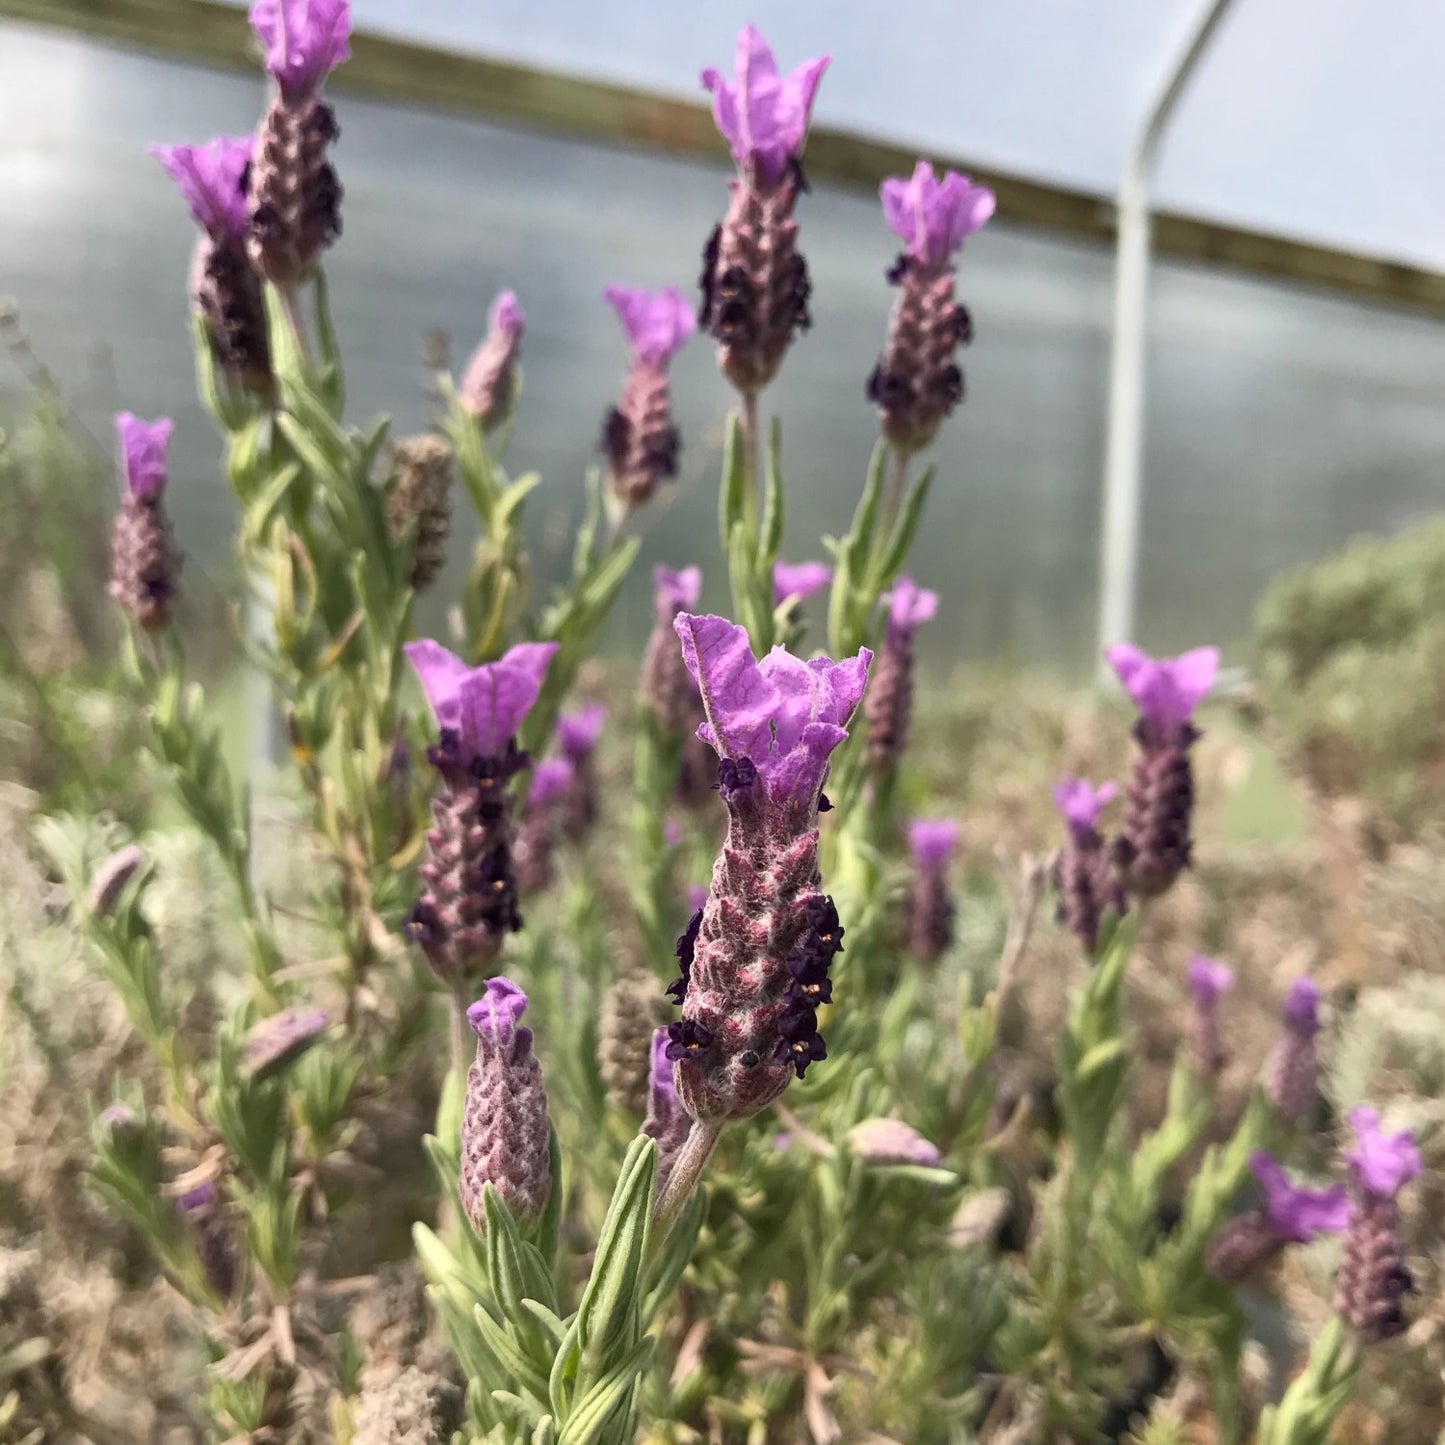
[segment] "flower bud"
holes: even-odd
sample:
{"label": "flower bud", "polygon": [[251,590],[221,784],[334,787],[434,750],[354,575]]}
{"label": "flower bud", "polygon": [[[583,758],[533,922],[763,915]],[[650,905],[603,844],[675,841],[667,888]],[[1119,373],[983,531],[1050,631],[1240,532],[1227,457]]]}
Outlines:
{"label": "flower bud", "polygon": [[325,1010],[288,1008],[264,1019],[251,1030],[242,1054],[242,1065],[253,1080],[259,1081],[274,1075],[298,1059],[316,1043],[330,1024],[330,1017]]}
{"label": "flower bud", "polygon": [[173,426],[168,418],[149,424],[126,412],[115,418],[122,443],[124,483],[121,508],[113,530],[110,594],[135,624],[148,631],[159,631],[169,623],[176,596],[180,560],[163,500],[167,479],[167,449]]}
{"label": "flower bud", "polygon": [[1290,988],[1283,1010],[1284,1034],[1271,1053],[1265,1068],[1265,1090],[1280,1116],[1294,1123],[1304,1120],[1315,1100],[1318,1076],[1318,1053],[1316,1037],[1320,1028],[1319,1015],[1320,990],[1313,980],[1303,976]]}
{"label": "flower bud", "polygon": [[862,1121],[849,1130],[847,1139],[850,1150],[865,1163],[883,1165],[913,1165],[931,1167],[939,1165],[942,1159],[940,1150],[910,1126],[898,1120],[889,1118],[877,1118]]}
{"label": "flower bud", "polygon": [[668,1027],[658,1027],[650,1040],[650,1066],[647,1078],[646,1113],[641,1132],[656,1141],[658,1146],[658,1178],[660,1187],[690,1132],[692,1121],[681,1103],[675,1083],[673,1061],[667,1056],[670,1037]]}
{"label": "flower bud", "polygon": [[959,825],[952,820],[918,819],[909,824],[908,835],[915,866],[914,878],[908,904],[909,922],[909,950],[919,959],[931,963],[942,957],[952,945],[955,908],[947,876],[948,863],[960,833]]}
{"label": "flower bud", "polygon": [[100,865],[92,876],[87,901],[91,912],[101,918],[110,917],[126,888],[146,862],[146,855],[139,845],[129,844],[116,851]]}
{"label": "flower bud", "polygon": [[864,709],[868,725],[868,757],[874,772],[882,776],[895,768],[906,746],[912,713],[914,686],[913,638],[919,625],[936,615],[938,594],[918,587],[907,577],[900,578],[888,600],[888,618],[883,647],[875,668]]}
{"label": "flower bud", "polygon": [[525,316],[515,294],[509,290],[499,294],[491,309],[487,335],[472,356],[458,393],[458,401],[462,408],[477,418],[485,432],[489,432],[501,425],[511,413],[515,398],[517,364],[525,328]]}
{"label": "flower bud", "polygon": [[518,1023],[528,1004],[526,995],[515,983],[500,977],[489,981],[483,994],[468,1010],[468,1020],[478,1039],[476,1057],[468,1075],[461,1134],[460,1194],[466,1214],[477,1231],[485,1230],[484,1186],[490,1184],[521,1222],[538,1218],[545,1208],[553,1185],[550,1168],[550,1131],[547,1097],[539,1064],[532,1051],[532,1032]]}

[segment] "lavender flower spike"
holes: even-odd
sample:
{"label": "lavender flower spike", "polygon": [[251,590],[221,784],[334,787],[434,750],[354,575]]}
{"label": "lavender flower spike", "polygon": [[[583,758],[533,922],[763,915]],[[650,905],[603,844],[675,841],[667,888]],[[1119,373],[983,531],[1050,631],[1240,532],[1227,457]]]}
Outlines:
{"label": "lavender flower spike", "polygon": [[250,1032],[242,1056],[243,1066],[254,1080],[260,1080],[272,1076],[297,1059],[318,1041],[332,1021],[324,1010],[289,1008],[264,1019]]}
{"label": "lavender flower spike", "polygon": [[955,257],[967,236],[979,230],[993,214],[996,199],[988,189],[951,170],[939,181],[929,163],[920,159],[911,178],[891,178],[882,182],[881,195],[887,224],[908,245],[886,275],[899,289],[882,354],[867,382],[867,395],[878,406],[884,438],[906,455],[926,448],[964,393],[963,373],[953,358],[957,347],[971,340],[972,326],[968,311],[955,300]]}
{"label": "lavender flower spike", "polygon": [[937,615],[938,595],[918,586],[909,578],[900,576],[887,600],[887,620],[883,648],[864,711],[869,725],[868,744],[869,760],[876,774],[885,775],[893,770],[906,747],[911,719],[914,688],[913,638],[919,625]]}
{"label": "lavender flower spike", "polygon": [[519,928],[508,783],[530,760],[516,747],[516,733],[535,702],[557,643],[518,644],[499,660],[473,669],[435,641],[409,643],[405,649],[424,685],[440,730],[439,742],[428,750],[428,759],[441,775],[442,789],[432,803],[433,825],[427,835],[427,855],[420,868],[424,889],[407,923],[408,935],[420,944],[437,974],[457,985],[494,959],[506,934]]}
{"label": "lavender flower spike", "polygon": [[150,632],[166,627],[176,595],[180,561],[163,501],[168,476],[167,453],[174,424],[167,418],[148,424],[130,413],[119,413],[115,419],[121,445],[122,499],[112,535],[112,566],[110,595],[137,625]]}
{"label": "lavender flower spike", "polygon": [[948,862],[957,844],[961,829],[956,821],[944,819],[916,819],[908,825],[908,834],[915,870],[908,908],[910,924],[909,950],[925,962],[936,962],[952,945],[955,908],[947,877]]}
{"label": "lavender flower spike", "polygon": [[175,181],[202,231],[194,256],[190,284],[194,308],[203,321],[218,364],[238,382],[265,397],[272,387],[269,343],[260,283],[246,252],[249,217],[247,182],[256,144],[252,137],[222,137],[203,145],[153,146],[151,151]]}
{"label": "lavender flower spike", "polygon": [[675,1080],[675,1066],[668,1053],[670,1038],[668,1027],[660,1027],[654,1031],[651,1044],[647,1110],[640,1132],[657,1141],[659,1181],[665,1179],[691,1128],[691,1121],[680,1099]]}
{"label": "lavender flower spike", "polygon": [[1266,1151],[1256,1151],[1250,1158],[1250,1167],[1264,1194],[1263,1207],[1247,1212],[1223,1226],[1208,1246],[1207,1266],[1216,1277],[1230,1284],[1242,1283],[1291,1243],[1306,1244],[1322,1234],[1345,1230],[1350,1218],[1350,1203],[1343,1185],[1318,1191],[1293,1184],[1282,1166]]}
{"label": "lavender flower spike", "polygon": [[250,11],[251,24],[263,43],[267,68],[278,88],[258,133],[256,158],[250,174],[250,255],[260,274],[282,289],[290,289],[312,273],[321,255],[340,233],[341,186],[326,156],[328,147],[340,134],[333,112],[320,93],[327,75],[349,57],[351,17],[348,0],[255,0]]}
{"label": "lavender flower spike", "polygon": [[1318,1054],[1316,1038],[1321,1026],[1319,1018],[1320,990],[1311,978],[1301,977],[1292,986],[1286,998],[1283,1011],[1284,1033],[1272,1052],[1265,1068],[1265,1090],[1280,1117],[1297,1123],[1308,1114],[1316,1096],[1318,1073]]}
{"label": "lavender flower spike", "polygon": [[525,328],[525,316],[514,292],[507,290],[499,294],[490,311],[488,332],[472,356],[458,393],[459,405],[479,420],[484,431],[490,432],[502,423],[510,413],[514,402],[517,364]]}
{"label": "lavender flower spike", "polygon": [[701,591],[701,572],[696,566],[678,570],[658,565],[653,572],[656,622],[647,644],[642,667],[640,694],[643,703],[651,709],[664,736],[675,739],[683,734],[693,713],[696,690],[682,657],[681,648],[672,625],[677,614],[696,607]]}
{"label": "lavender flower spike", "polygon": [[1065,778],[1054,788],[1054,800],[1067,825],[1069,838],[1055,860],[1053,876],[1059,895],[1058,920],[1072,931],[1091,956],[1095,951],[1105,910],[1111,909],[1122,915],[1127,904],[1096,823],[1102,811],[1118,794],[1114,782],[1105,782],[1096,788],[1083,778]]}
{"label": "lavender flower spike", "polygon": [[1199,955],[1190,960],[1187,978],[1193,1002],[1185,1031],[1196,1069],[1204,1077],[1215,1078],[1222,1072],[1225,1060],[1219,1028],[1218,1001],[1233,986],[1235,979],[1233,970],[1221,962]]}
{"label": "lavender flower spike", "polygon": [[773,578],[775,607],[790,602],[801,604],[830,584],[833,576],[833,567],[821,562],[811,561],[795,564],[779,561],[774,564]]}
{"label": "lavender flower spike", "polygon": [[536,767],[528,793],[523,819],[517,831],[514,849],[515,872],[518,891],[524,896],[541,891],[551,883],[554,873],[554,852],[559,812],[565,807],[565,799],[574,777],[574,764],[566,757],[546,759]]}
{"label": "lavender flower spike", "polygon": [[1191,860],[1190,824],[1195,794],[1190,750],[1201,734],[1191,721],[1194,710],[1212,688],[1218,675],[1219,653],[1213,646],[1196,649],[1175,659],[1155,660],[1133,646],[1121,644],[1107,649],[1105,656],[1141,711],[1133,733],[1141,754],[1129,785],[1127,817],[1116,847],[1116,859],[1124,885],[1142,899],[1165,892]]}
{"label": "lavender flower spike", "polygon": [[811,289],[806,263],[796,245],[798,225],[792,214],[801,191],[807,188],[800,163],[813,102],[829,57],[809,60],[784,81],[765,39],[749,25],[739,35],[735,83],[728,83],[713,68],[703,72],[702,83],[714,96],[714,116],[738,163],[740,174],[730,184],[732,199],[725,221],[713,231],[705,249],[699,322],[717,340],[721,370],[741,393],[753,396],[775,376],[795,331],[811,325],[808,304]]}
{"label": "lavender flower spike", "polygon": [[777,647],[759,663],[752,655],[746,630],[720,617],[681,614],[674,620],[686,664],[699,685],[707,720],[698,733],[718,754],[718,790],[728,812],[728,831],[704,908],[678,943],[683,975],[673,989],[683,1005],[683,1019],[671,1026],[668,1053],[677,1064],[676,1084],[688,1116],[712,1124],[751,1117],[782,1093],[794,1072],[801,1078],[809,1064],[827,1056],[815,1009],[832,998],[828,967],[842,945],[842,931],[832,900],[820,892],[817,817],[831,752],[847,737],[846,726],[864,691],[871,652],[838,663],[822,657],[805,664]]}
{"label": "lavender flower spike", "polygon": [[620,401],[606,416],[600,444],[609,461],[609,488],[625,513],[645,504],[659,483],[676,475],[681,437],[672,422],[667,366],[695,330],[696,323],[685,297],[675,286],[656,292],[611,285],[602,294],[618,313],[631,346],[631,364]]}
{"label": "lavender flower spike", "polygon": [[941,1163],[942,1155],[938,1148],[905,1122],[890,1118],[872,1118],[861,1122],[850,1129],[847,1136],[849,1147],[854,1155],[866,1163],[877,1165],[909,1165],[934,1168]]}
{"label": "lavender flower spike", "polygon": [[501,977],[490,980],[480,998],[468,1008],[468,1020],[478,1039],[476,1057],[469,1070],[461,1131],[460,1195],[467,1216],[478,1233],[486,1228],[483,1188],[489,1183],[521,1222],[533,1220],[543,1213],[553,1185],[550,1169],[550,1129],[547,1098],[540,1066],[532,1050],[532,1033],[519,1022],[528,1005],[527,995],[514,983]]}
{"label": "lavender flower spike", "polygon": [[1421,1173],[1422,1159],[1409,1131],[1388,1135],[1380,1127],[1380,1116],[1374,1109],[1361,1105],[1350,1111],[1349,1121],[1356,1136],[1356,1147],[1343,1156],[1350,1167],[1354,1204],[1336,1282],[1335,1309],[1345,1322],[1367,1339],[1379,1341],[1401,1334],[1409,1324],[1401,1300],[1415,1285],[1406,1263],[1397,1202],[1398,1192]]}

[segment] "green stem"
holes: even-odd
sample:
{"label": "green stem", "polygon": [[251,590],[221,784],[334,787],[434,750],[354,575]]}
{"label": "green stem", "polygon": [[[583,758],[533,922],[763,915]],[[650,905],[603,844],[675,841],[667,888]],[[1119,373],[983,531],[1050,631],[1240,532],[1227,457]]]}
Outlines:
{"label": "green stem", "polygon": [[760,484],[759,449],[760,444],[758,396],[754,390],[742,394],[741,426],[744,472],[744,506],[749,535],[756,539],[760,523],[760,509],[758,491]]}
{"label": "green stem", "polygon": [[654,1209],[653,1249],[659,1248],[670,1232],[673,1225],[691,1198],[720,1139],[723,1125],[718,1122],[694,1121],[688,1136],[674,1162]]}
{"label": "green stem", "polygon": [[892,452],[892,467],[883,511],[882,524],[878,533],[880,547],[884,546],[891,537],[904,498],[911,459],[910,454],[895,447]]}

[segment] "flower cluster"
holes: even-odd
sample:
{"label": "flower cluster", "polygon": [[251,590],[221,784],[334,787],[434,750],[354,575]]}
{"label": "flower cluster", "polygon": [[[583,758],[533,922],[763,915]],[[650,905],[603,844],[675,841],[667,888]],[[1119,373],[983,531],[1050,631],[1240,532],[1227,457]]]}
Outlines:
{"label": "flower cluster", "polygon": [[937,593],[917,586],[909,577],[900,577],[886,601],[887,619],[884,640],[864,713],[868,722],[868,756],[875,773],[882,776],[893,770],[905,749],[912,715],[914,684],[913,640],[918,627],[936,615],[938,600]]}
{"label": "flower cluster", "polygon": [[939,181],[928,161],[920,160],[911,178],[885,179],[880,190],[888,225],[908,246],[887,273],[889,281],[898,287],[884,350],[868,379],[867,395],[878,407],[884,437],[905,455],[927,447],[945,418],[964,396],[964,378],[954,358],[957,347],[970,341],[973,327],[967,309],[956,302],[954,258],[967,237],[980,229],[993,214],[996,199],[988,189],[951,170]]}
{"label": "flower cluster", "polygon": [[1108,909],[1122,915],[1127,904],[1097,822],[1103,810],[1117,795],[1117,786],[1111,781],[1095,787],[1083,778],[1065,778],[1054,788],[1054,800],[1067,825],[1068,839],[1055,860],[1053,875],[1059,897],[1058,920],[1072,931],[1090,955],[1096,950],[1103,916]]}
{"label": "flower cluster", "polygon": [[516,378],[522,338],[525,330],[525,316],[515,294],[508,289],[498,295],[490,311],[488,332],[471,358],[458,391],[458,401],[463,409],[478,420],[484,431],[492,431],[510,415],[515,400]]}
{"label": "flower cluster", "polygon": [[921,960],[931,963],[941,958],[953,944],[955,908],[947,877],[947,868],[961,831],[957,822],[946,819],[915,819],[908,826],[908,837],[914,863],[914,876],[909,902],[909,950]]}
{"label": "flower cluster", "polygon": [[755,1115],[826,1052],[815,1010],[832,995],[827,967],[841,946],[842,932],[833,903],[819,889],[817,817],[830,754],[847,736],[845,725],[863,696],[871,652],[839,663],[822,657],[806,664],[777,647],[760,662],[753,657],[745,630],[722,618],[682,613],[674,620],[686,664],[699,686],[707,720],[699,732],[719,756],[717,789],[728,811],[728,832],[705,903],[678,944],[682,975],[670,992],[683,1003],[683,1018],[670,1027],[668,1048],[684,1108],[693,1119],[722,1122]]}
{"label": "flower cluster", "polygon": [[408,643],[406,651],[427,692],[441,735],[427,754],[444,786],[432,804],[433,822],[421,871],[425,887],[408,921],[408,931],[441,977],[458,983],[493,960],[505,936],[521,926],[513,861],[513,840],[508,789],[511,778],[530,761],[516,745],[516,733],[536,700],[550,660],[558,648],[556,643],[518,644],[498,661],[472,669],[435,641]]}
{"label": "flower cluster", "polygon": [[1283,1167],[1267,1151],[1260,1150],[1250,1156],[1250,1168],[1264,1195],[1262,1205],[1236,1218],[1221,1228],[1208,1247],[1207,1266],[1217,1278],[1234,1285],[1245,1281],[1291,1243],[1307,1243],[1324,1233],[1338,1232],[1346,1227],[1350,1213],[1349,1199],[1343,1185],[1317,1190],[1293,1184]]}
{"label": "flower cluster", "polygon": [[163,500],[168,477],[167,451],[174,424],[167,418],[148,424],[128,412],[115,417],[121,445],[122,499],[112,538],[111,596],[138,627],[154,632],[167,626],[176,597],[180,560]]}
{"label": "flower cluster", "polygon": [[732,205],[706,244],[701,278],[702,300],[698,321],[717,341],[720,368],[741,394],[754,396],[775,377],[795,332],[811,325],[808,306],[811,289],[806,262],[797,248],[798,224],[792,214],[806,183],[800,163],[814,100],[829,58],[809,60],[784,79],[764,37],[749,25],[739,35],[735,81],[729,82],[714,69],[703,71],[702,84],[713,95],[714,117],[740,169],[730,184]]}

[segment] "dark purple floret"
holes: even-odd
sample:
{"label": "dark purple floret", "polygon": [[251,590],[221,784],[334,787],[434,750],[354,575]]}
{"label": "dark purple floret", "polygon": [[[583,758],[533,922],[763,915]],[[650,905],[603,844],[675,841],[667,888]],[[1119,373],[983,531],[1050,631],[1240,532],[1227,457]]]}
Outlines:
{"label": "dark purple floret", "polygon": [[709,1049],[713,1042],[713,1034],[706,1026],[695,1020],[683,1019],[668,1025],[669,1042],[666,1049],[666,1058],[671,1061],[693,1058]]}
{"label": "dark purple floret", "polygon": [[691,972],[699,930],[701,925],[704,909],[700,906],[692,916],[685,930],[676,942],[676,955],[680,963],[681,976],[670,985],[666,991],[679,1007],[684,1003]]}
{"label": "dark purple floret", "polygon": [[726,758],[720,759],[718,765],[718,781],[714,788],[722,794],[725,801],[729,801],[740,793],[752,787],[756,781],[758,775],[756,766],[749,757],[744,756],[736,759]]}

